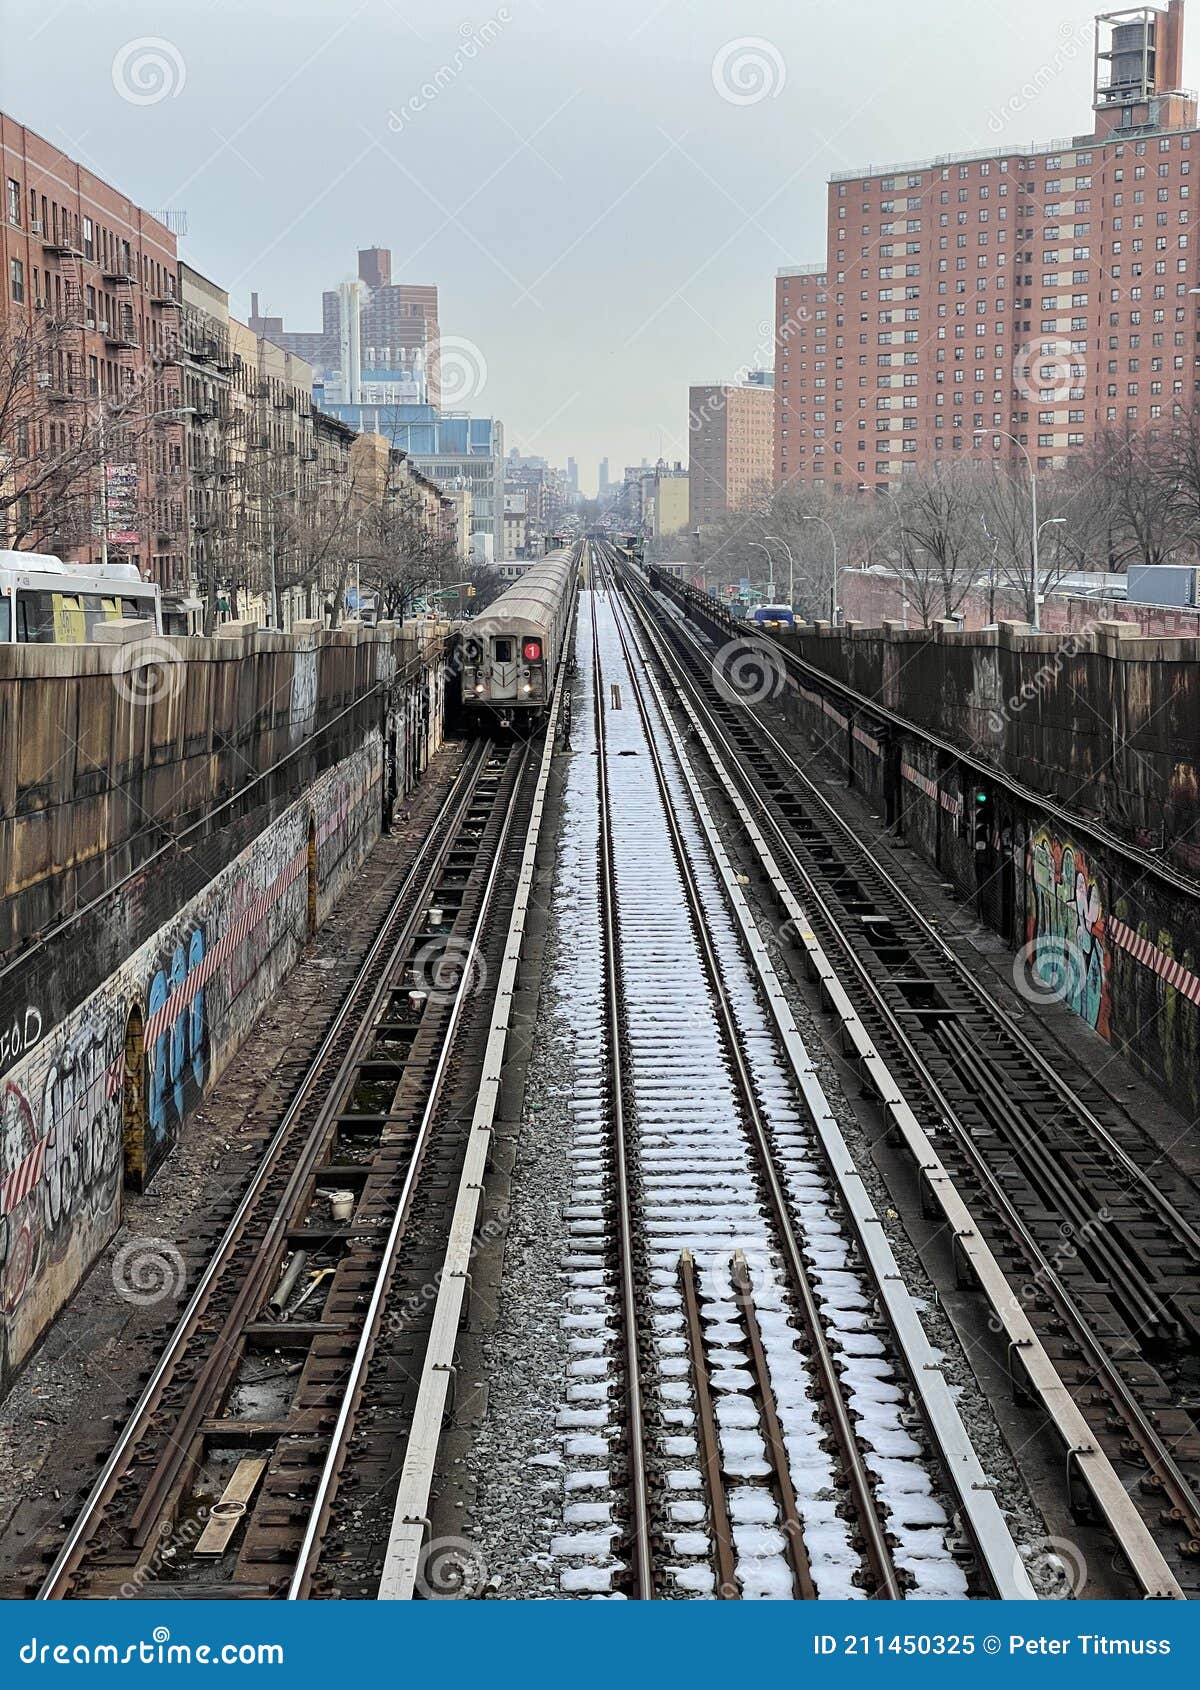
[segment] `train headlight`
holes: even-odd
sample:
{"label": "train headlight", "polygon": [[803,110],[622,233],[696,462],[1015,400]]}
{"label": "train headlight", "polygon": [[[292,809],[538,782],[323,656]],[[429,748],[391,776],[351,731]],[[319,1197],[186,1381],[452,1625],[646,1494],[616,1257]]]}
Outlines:
{"label": "train headlight", "polygon": [[477,683],[475,686],[474,691],[476,695],[480,695],[485,691],[483,683]]}
{"label": "train headlight", "polygon": [[527,695],[532,693],[533,690],[532,683],[526,682],[523,687],[523,692]]}

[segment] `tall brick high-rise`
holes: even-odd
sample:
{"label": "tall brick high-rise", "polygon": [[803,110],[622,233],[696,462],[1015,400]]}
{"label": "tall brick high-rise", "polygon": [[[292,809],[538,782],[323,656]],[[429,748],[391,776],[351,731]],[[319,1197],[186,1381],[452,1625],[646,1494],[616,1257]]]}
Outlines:
{"label": "tall brick high-rise", "polygon": [[[1006,147],[833,177],[828,188],[827,261],[779,271],[776,282],[775,482],[845,491],[889,488],[905,469],[965,461],[1023,462],[1013,435],[1040,469],[1059,466],[1109,428],[1128,425],[1152,431],[1195,398],[1200,370],[1200,298],[1190,297],[1200,279],[1190,165],[1200,160],[1196,98],[1181,89],[1184,0],[1107,14],[1096,19],[1094,126],[1068,143]],[[998,134],[1007,119],[1002,110],[989,120]]]}

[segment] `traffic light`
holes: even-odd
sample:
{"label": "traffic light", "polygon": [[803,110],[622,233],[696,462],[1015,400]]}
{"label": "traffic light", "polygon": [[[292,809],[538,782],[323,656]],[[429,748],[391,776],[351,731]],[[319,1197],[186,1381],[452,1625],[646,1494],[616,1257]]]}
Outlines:
{"label": "traffic light", "polygon": [[976,786],[973,790],[973,801],[972,806],[974,851],[978,855],[989,851],[993,825],[993,802],[990,790],[981,786]]}

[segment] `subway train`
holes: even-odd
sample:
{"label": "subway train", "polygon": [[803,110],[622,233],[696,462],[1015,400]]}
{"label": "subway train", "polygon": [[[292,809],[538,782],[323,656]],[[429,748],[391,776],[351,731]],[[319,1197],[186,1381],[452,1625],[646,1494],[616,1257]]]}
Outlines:
{"label": "subway train", "polygon": [[547,710],[566,646],[581,568],[581,547],[577,545],[553,553],[535,564],[476,617],[458,625],[455,642],[462,711],[468,722],[508,727],[522,721],[535,725]]}

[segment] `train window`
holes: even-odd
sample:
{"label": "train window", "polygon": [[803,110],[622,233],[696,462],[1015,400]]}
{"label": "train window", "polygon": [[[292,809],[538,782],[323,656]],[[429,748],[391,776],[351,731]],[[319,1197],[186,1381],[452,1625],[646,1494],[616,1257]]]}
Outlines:
{"label": "train window", "polygon": [[474,639],[469,639],[464,642],[463,651],[465,664],[472,667],[480,664],[483,656],[482,649],[479,642]]}
{"label": "train window", "polygon": [[12,638],[12,616],[10,600],[7,595],[0,594],[0,643],[9,643]]}
{"label": "train window", "polygon": [[528,663],[539,662],[542,657],[542,650],[541,641],[534,639],[530,639],[525,642],[523,649],[524,660]]}
{"label": "train window", "polygon": [[509,638],[495,638],[493,647],[495,662],[503,664],[513,661],[513,641]]}

